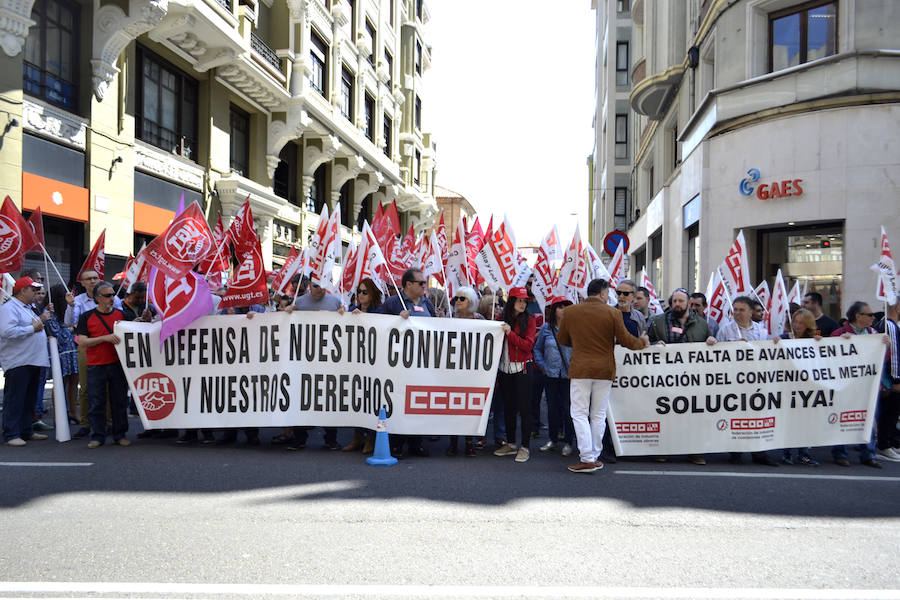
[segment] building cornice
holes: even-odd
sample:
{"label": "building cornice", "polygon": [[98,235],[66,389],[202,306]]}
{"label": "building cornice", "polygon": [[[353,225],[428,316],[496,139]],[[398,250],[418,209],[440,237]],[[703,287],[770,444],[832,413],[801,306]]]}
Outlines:
{"label": "building cornice", "polygon": [[201,166],[181,158],[136,139],[134,149],[135,169],[169,180],[184,187],[202,191],[205,171]]}
{"label": "building cornice", "polygon": [[0,46],[9,57],[16,57],[22,50],[28,35],[28,29],[36,23],[30,19],[32,7],[34,0],[1,0],[0,5]]}
{"label": "building cornice", "polygon": [[86,147],[86,139],[87,121],[63,110],[33,99],[25,97],[22,104],[24,129],[31,132],[83,151]]}

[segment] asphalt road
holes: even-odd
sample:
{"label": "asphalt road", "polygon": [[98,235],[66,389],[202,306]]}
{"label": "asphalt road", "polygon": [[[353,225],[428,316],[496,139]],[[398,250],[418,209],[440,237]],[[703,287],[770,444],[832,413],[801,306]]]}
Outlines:
{"label": "asphalt road", "polygon": [[29,443],[26,448],[0,448],[0,513],[3,550],[0,554],[0,597],[80,598],[463,597],[532,598],[599,597],[630,598],[900,598],[897,562],[900,557],[900,463],[886,463],[883,469],[837,467],[824,449],[813,452],[823,467],[730,466],[725,455],[714,455],[705,468],[678,461],[662,465],[645,459],[623,460],[591,475],[569,473],[564,467],[571,459],[535,452],[525,465],[482,451],[477,458],[444,457],[445,439],[427,442],[432,457],[405,459],[392,468],[367,467],[361,455],[319,450],[320,432],[312,432],[308,449],[291,453],[266,443],[277,432],[264,429],[262,447],[176,446],[172,440],[139,440],[127,449],[109,445],[89,451],[86,441]]}

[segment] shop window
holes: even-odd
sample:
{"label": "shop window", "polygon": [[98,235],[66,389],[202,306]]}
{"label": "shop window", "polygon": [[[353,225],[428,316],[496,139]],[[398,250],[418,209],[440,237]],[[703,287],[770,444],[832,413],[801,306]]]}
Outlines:
{"label": "shop window", "polygon": [[615,121],[615,158],[620,159],[627,159],[628,157],[627,147],[628,129],[628,119],[627,114],[616,114]]}
{"label": "shop window", "polygon": [[327,82],[329,47],[316,32],[312,30],[311,37],[311,47],[310,52],[311,68],[310,85],[320,94],[327,97]]}
{"label": "shop window", "polygon": [[233,172],[239,175],[249,177],[250,135],[249,137],[250,118],[247,113],[231,104],[230,109],[230,167]]}
{"label": "shop window", "polygon": [[616,187],[614,191],[614,219],[613,228],[620,231],[626,231],[628,226],[627,217],[627,188],[623,187]]}
{"label": "shop window", "polygon": [[77,112],[78,96],[78,75],[79,53],[78,35],[80,8],[77,3],[64,0],[37,0],[32,7],[31,18],[36,24],[29,29],[25,45],[23,69],[23,91],[73,112]]}
{"label": "shop window", "polygon": [[373,142],[375,141],[375,122],[374,118],[375,106],[375,100],[366,92],[364,101],[365,133],[368,139]]}
{"label": "shop window", "polygon": [[353,121],[353,92],[354,86],[353,75],[345,65],[342,69],[341,82],[341,91],[340,106],[341,114],[347,119]]}
{"label": "shop window", "polygon": [[823,2],[811,2],[769,15],[769,72],[776,71],[834,54],[837,50],[837,1]]}
{"label": "shop window", "polygon": [[138,79],[138,107],[135,123],[137,138],[162,149],[192,160],[196,157],[197,131],[197,82],[143,48],[139,48],[138,59],[141,75]]}
{"label": "shop window", "polygon": [[616,47],[616,86],[628,86],[629,53],[629,42],[617,42]]}

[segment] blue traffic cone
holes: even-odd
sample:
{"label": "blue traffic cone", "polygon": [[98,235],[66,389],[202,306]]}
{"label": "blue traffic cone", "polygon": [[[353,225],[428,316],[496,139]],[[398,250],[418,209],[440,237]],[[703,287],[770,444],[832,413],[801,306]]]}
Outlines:
{"label": "blue traffic cone", "polygon": [[389,439],[386,424],[386,413],[384,408],[381,408],[379,413],[378,420],[376,427],[376,433],[375,446],[373,456],[366,459],[367,464],[374,466],[393,466],[399,461],[390,454]]}

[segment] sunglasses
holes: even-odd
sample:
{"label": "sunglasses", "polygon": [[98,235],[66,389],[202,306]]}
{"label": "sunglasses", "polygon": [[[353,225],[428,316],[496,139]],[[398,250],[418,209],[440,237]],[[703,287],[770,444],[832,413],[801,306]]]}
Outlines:
{"label": "sunglasses", "polygon": [[321,287],[320,284],[311,284],[312,288],[317,289]]}
{"label": "sunglasses", "polygon": [[358,289],[356,292],[357,295],[368,295],[369,293],[367,289]]}
{"label": "sunglasses", "polygon": [[617,294],[623,296],[629,296],[633,294],[635,292],[631,291],[617,291]]}
{"label": "sunglasses", "polygon": [[111,298],[115,296],[117,294],[113,293],[104,293],[99,295],[105,298]]}
{"label": "sunglasses", "polygon": [[867,313],[861,312],[857,315],[868,317],[873,317],[875,316],[874,313]]}
{"label": "sunglasses", "polygon": [[426,281],[422,280],[423,281],[411,280],[410,279],[410,283],[416,284],[422,286],[426,285]]}
{"label": "sunglasses", "polygon": [[468,298],[464,297],[457,296],[452,299],[452,302],[458,302],[468,300]]}

